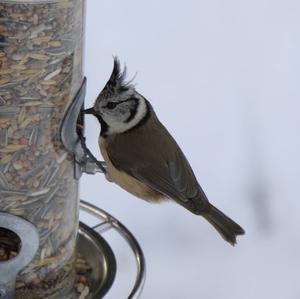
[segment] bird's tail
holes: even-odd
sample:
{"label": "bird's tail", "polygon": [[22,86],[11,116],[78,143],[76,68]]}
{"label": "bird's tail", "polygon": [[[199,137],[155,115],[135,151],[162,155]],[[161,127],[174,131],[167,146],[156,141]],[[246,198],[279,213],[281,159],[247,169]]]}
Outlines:
{"label": "bird's tail", "polygon": [[236,239],[237,235],[243,235],[245,232],[242,227],[232,220],[227,216],[215,207],[211,205],[208,213],[203,213],[202,215],[209,223],[213,225],[216,230],[220,233],[223,239],[227,241],[232,245],[234,246],[236,243]]}

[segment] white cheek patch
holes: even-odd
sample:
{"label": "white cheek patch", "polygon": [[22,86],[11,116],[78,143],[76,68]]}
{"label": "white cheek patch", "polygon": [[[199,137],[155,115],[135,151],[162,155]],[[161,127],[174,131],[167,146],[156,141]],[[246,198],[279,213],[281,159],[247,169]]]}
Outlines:
{"label": "white cheek patch", "polygon": [[139,101],[137,110],[135,115],[130,121],[126,123],[122,122],[116,122],[110,119],[106,119],[105,115],[103,118],[108,125],[108,134],[111,134],[122,133],[130,129],[135,126],[144,118],[147,113],[147,108],[148,110],[146,103],[144,99],[139,97]]}

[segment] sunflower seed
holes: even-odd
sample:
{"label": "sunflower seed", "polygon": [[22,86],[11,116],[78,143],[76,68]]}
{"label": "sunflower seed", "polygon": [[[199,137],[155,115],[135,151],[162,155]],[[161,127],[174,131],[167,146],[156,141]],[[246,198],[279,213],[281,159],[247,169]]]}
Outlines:
{"label": "sunflower seed", "polygon": [[49,192],[50,190],[50,188],[44,188],[44,189],[37,191],[29,193],[28,196],[32,197],[37,196],[43,195]]}

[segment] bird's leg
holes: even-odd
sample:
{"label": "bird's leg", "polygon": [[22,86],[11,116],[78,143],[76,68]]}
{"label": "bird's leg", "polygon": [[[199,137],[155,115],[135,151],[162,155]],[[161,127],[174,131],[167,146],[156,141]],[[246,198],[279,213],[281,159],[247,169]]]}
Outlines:
{"label": "bird's leg", "polygon": [[85,138],[81,133],[79,134],[78,135],[85,155],[83,158],[80,162],[82,168],[84,172],[91,174],[95,174],[97,172],[101,172],[105,174],[106,178],[110,181],[107,177],[106,163],[103,161],[98,161],[88,148],[86,144]]}

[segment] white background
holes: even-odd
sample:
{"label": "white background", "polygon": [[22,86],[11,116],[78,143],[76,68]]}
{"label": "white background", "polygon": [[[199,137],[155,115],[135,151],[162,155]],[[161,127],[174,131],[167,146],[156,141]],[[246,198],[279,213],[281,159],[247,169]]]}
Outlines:
{"label": "white background", "polygon": [[[87,107],[91,105],[109,77],[112,67],[112,55],[117,55],[128,66],[129,78],[138,72],[136,79],[137,88],[153,105],[159,117],[182,147],[210,201],[242,225],[247,233],[234,248],[224,242],[214,230],[202,219],[171,203],[151,205],[128,194],[112,183],[108,183],[102,175],[84,176],[81,181],[81,197],[104,209],[122,221],[134,234],[143,248],[147,261],[147,280],[141,299],[199,299],[251,299],[255,298],[290,299],[300,299],[300,251],[299,188],[300,170],[299,105],[300,51],[299,26],[300,2],[296,0],[248,0],[242,1],[224,0],[175,0],[111,0],[107,1],[87,0],[85,73],[88,78]],[[118,278],[114,287],[107,297],[113,299],[125,299],[132,282],[134,265],[127,255],[125,245],[117,242],[116,252],[121,255]],[[100,158],[97,142],[100,127],[96,120],[89,117],[86,128],[88,143],[92,151]]]}

